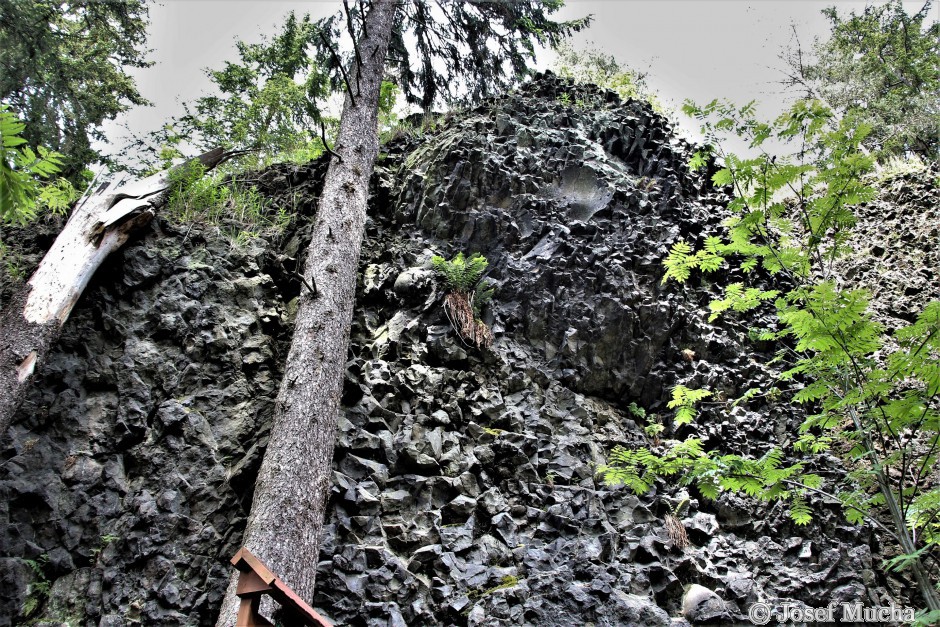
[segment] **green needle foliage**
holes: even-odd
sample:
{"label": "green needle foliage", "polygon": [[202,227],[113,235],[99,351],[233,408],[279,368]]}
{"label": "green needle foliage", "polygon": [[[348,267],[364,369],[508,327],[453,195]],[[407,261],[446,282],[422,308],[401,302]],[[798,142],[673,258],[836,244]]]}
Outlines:
{"label": "green needle foliage", "polygon": [[913,153],[929,160],[940,156],[940,46],[940,23],[935,19],[937,12],[929,0],[915,13],[908,15],[901,0],[892,0],[884,3],[872,3],[859,13],[854,11],[841,15],[835,6],[822,10],[832,27],[829,39],[814,42],[810,55],[798,47],[787,55],[789,69],[787,83],[824,101],[841,115],[853,117],[870,126],[872,130],[865,143],[869,148],[882,154],[901,155]]}
{"label": "green needle foliage", "polygon": [[219,145],[242,148],[254,147],[266,152],[281,152],[305,145],[315,138],[321,121],[319,102],[329,94],[329,77],[325,70],[327,58],[322,51],[317,55],[315,47],[322,37],[333,40],[332,21],[312,22],[307,14],[299,19],[291,11],[280,31],[273,39],[251,44],[241,41],[237,42],[239,62],[227,62],[222,70],[207,70],[207,75],[221,94],[199,98],[181,120],[181,127],[189,136],[196,132],[201,138],[201,147],[207,149]]}
{"label": "green needle foliage", "polygon": [[452,105],[468,105],[506,89],[513,82],[527,75],[536,55],[536,46],[557,48],[564,38],[587,27],[591,18],[557,22],[550,18],[564,6],[563,0],[539,0],[528,2],[431,2],[421,1],[400,3],[390,46],[387,72],[393,77],[407,103],[419,106],[427,114],[440,101]]}
{"label": "green needle foliage", "polygon": [[[323,136],[330,144],[338,127],[338,120],[324,115],[321,107],[339,85],[329,77],[335,60],[325,42],[333,46],[338,36],[335,28],[336,16],[313,22],[309,15],[298,17],[291,11],[276,35],[255,43],[237,42],[238,59],[226,61],[222,69],[205,71],[216,92],[184,104],[185,114],[147,137],[135,142],[149,155],[144,158],[151,170],[165,169],[183,157],[180,147],[187,142],[204,151],[218,146],[246,150],[247,154],[236,158],[237,167],[228,166],[225,171],[259,169],[276,162],[308,163],[324,153]],[[393,111],[399,90],[394,83],[386,81],[382,86],[380,101],[380,123],[385,129],[397,123]]]}
{"label": "green needle foliage", "polygon": [[226,61],[223,68],[204,72],[214,87],[214,93],[184,104],[185,114],[147,137],[136,141],[135,145],[150,154],[145,160],[152,169],[160,169],[181,156],[178,146],[185,141],[203,151],[219,146],[250,151],[239,160],[243,168],[259,168],[275,161],[310,161],[322,154],[321,123],[327,135],[338,121],[323,117],[320,107],[330,93],[330,54],[322,46],[322,42],[335,40],[334,17],[314,22],[307,14],[299,18],[291,11],[275,36],[253,43],[236,41],[238,59]]}
{"label": "green needle foliage", "polygon": [[[811,521],[810,498],[840,503],[850,523],[874,522],[896,543],[899,556],[885,566],[910,569],[929,612],[940,610],[937,589],[940,548],[940,480],[936,473],[940,439],[940,301],[929,303],[914,323],[889,335],[872,316],[866,290],[840,288],[836,273],[838,260],[846,251],[855,220],[853,206],[874,198],[866,176],[874,161],[861,149],[870,129],[834,115],[818,101],[801,101],[771,124],[755,120],[752,105],[739,108],[715,101],[702,108],[687,102],[684,112],[701,120],[709,149],[696,155],[691,165],[698,168],[715,156],[721,165],[712,180],[732,194],[723,236],[708,238],[696,245],[678,241],[665,262],[665,279],[683,283],[696,271],[707,273],[730,267],[752,279],[758,275],[778,277],[789,288],[769,290],[755,280],[732,284],[711,305],[711,318],[771,305],[776,309],[777,327],[756,333],[759,340],[780,342],[778,360],[787,366],[780,376],[793,403],[806,405],[808,415],[790,443],[755,459],[703,449],[700,440],[670,441],[656,451],[616,449],[603,473],[608,482],[619,482],[638,492],[646,491],[657,477],[679,477],[680,483],[696,485],[703,496],[715,499],[722,490],[739,492],[761,500],[786,502],[797,525]],[[694,420],[694,405],[708,393],[677,386],[669,406],[677,410],[677,426]],[[821,476],[807,472],[817,455],[841,455],[845,470]],[[722,138],[728,133],[747,140],[755,155],[745,158],[722,151]],[[791,142],[800,148],[790,157],[769,156],[762,147],[766,141]],[[764,395],[770,400],[781,395],[775,388]],[[937,620],[940,614],[930,614],[923,621]]]}
{"label": "green needle foliage", "polygon": [[146,0],[101,1],[97,0],[1,0],[0,9],[0,101],[18,113],[27,124],[23,137],[35,152],[42,146],[62,153],[62,176],[75,184],[85,181],[85,167],[103,159],[92,143],[103,138],[101,124],[133,106],[148,103],[140,94],[127,69],[147,67],[145,43],[148,9]]}

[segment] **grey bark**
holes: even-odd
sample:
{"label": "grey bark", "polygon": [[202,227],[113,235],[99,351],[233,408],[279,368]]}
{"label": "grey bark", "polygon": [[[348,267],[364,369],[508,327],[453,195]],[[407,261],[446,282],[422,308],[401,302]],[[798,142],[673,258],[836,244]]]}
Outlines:
{"label": "grey bark", "polygon": [[[60,334],[61,329],[94,273],[109,255],[121,247],[133,233],[150,222],[158,206],[165,201],[165,192],[170,184],[170,169],[141,180],[129,181],[120,174],[109,182],[91,186],[79,202],[65,226],[29,280],[0,313],[0,437],[4,437],[15,413],[21,403],[38,367]],[[226,158],[222,149],[214,149],[196,159],[209,169]]]}
{"label": "grey bark", "polygon": [[[333,158],[325,178],[303,275],[307,283],[316,287],[316,294],[302,289],[293,337],[280,389],[269,441],[258,476],[243,544],[303,599],[312,603],[325,506],[331,485],[331,466],[355,294],[357,270],[366,219],[368,188],[378,150],[378,100],[396,8],[395,0],[373,0],[359,44],[363,63],[360,69],[353,63],[360,89],[354,103],[347,93],[335,149],[342,159]],[[233,575],[216,624],[220,627],[234,626],[238,603]]]}

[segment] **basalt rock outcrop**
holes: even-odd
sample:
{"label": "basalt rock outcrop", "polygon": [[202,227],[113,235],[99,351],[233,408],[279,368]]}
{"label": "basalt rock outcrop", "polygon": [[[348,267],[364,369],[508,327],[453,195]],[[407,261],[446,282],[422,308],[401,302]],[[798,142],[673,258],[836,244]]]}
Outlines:
{"label": "basalt rock outcrop", "polygon": [[940,265],[940,197],[940,164],[934,163],[931,168],[894,177],[882,184],[880,197],[858,209],[859,224],[856,228],[852,244],[853,252],[841,261],[839,269],[843,280],[869,289],[873,296],[872,305],[877,318],[890,330],[912,323],[927,303],[940,296],[940,277],[936,270]]}
{"label": "basalt rock outcrop", "polygon": [[[715,287],[700,281],[683,290],[661,284],[662,260],[677,238],[696,239],[717,229],[726,199],[704,174],[687,171],[690,147],[647,105],[547,75],[471,111],[450,116],[420,136],[403,136],[386,146],[375,175],[337,443],[326,539],[319,558],[317,608],[339,623],[357,625],[465,624],[626,625],[681,624],[683,590],[696,583],[717,593],[725,605],[716,620],[740,621],[756,600],[790,600],[818,608],[842,600],[877,605],[908,602],[901,584],[878,573],[879,538],[819,503],[811,526],[795,527],[784,509],[724,496],[714,503],[674,484],[660,483],[641,497],[599,482],[597,470],[614,444],[647,444],[642,427],[656,415],[673,431],[666,404],[673,385],[708,386],[716,395],[694,426],[709,447],[758,454],[778,442],[801,418],[759,399],[732,408],[726,401],[771,379],[769,347],[751,344],[745,324],[708,325],[702,313]],[[295,273],[325,167],[320,163],[276,166],[256,175],[255,183],[271,204],[296,214],[284,236],[235,247],[213,228],[163,223],[124,250],[90,285],[2,446],[0,473],[0,626],[29,620],[86,625],[211,625],[219,606],[250,503],[288,342],[298,284]],[[446,320],[430,257],[464,251],[485,254],[497,295],[482,313],[497,338],[491,350],[482,351],[463,345]],[[663,523],[670,512],[682,518],[692,545],[675,547]]]}

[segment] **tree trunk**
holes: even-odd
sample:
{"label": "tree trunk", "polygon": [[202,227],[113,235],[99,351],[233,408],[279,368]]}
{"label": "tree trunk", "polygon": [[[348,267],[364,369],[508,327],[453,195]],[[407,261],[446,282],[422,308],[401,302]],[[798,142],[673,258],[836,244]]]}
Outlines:
{"label": "tree trunk", "polygon": [[[22,401],[37,367],[57,338],[63,325],[94,273],[108,255],[121,247],[133,233],[148,223],[155,214],[155,208],[165,200],[163,192],[169,187],[170,169],[141,180],[128,183],[121,175],[106,183],[91,187],[82,198],[63,229],[23,289],[15,295],[0,314],[0,437],[4,437],[16,410]],[[220,147],[197,158],[205,167],[212,168],[224,159],[224,151]]]}
{"label": "tree trunk", "polygon": [[[378,150],[378,100],[396,7],[395,0],[373,0],[359,44],[363,64],[350,79],[350,89],[360,89],[354,99],[346,96],[335,151],[342,159],[333,158],[326,176],[304,270],[305,280],[316,292],[303,288],[291,345],[279,393],[269,441],[255,486],[253,502],[242,543],[303,599],[312,602],[325,507],[331,486],[331,467],[356,286],[357,269],[365,225],[369,184]],[[218,627],[234,626],[238,603],[233,575],[217,623]]]}

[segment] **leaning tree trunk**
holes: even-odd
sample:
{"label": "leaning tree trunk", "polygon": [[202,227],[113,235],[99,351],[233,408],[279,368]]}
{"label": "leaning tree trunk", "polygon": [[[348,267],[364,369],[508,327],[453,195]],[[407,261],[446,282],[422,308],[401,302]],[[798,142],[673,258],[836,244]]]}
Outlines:
{"label": "leaning tree trunk", "polygon": [[[243,544],[302,598],[312,601],[325,507],[331,484],[331,465],[355,294],[357,270],[365,224],[369,184],[378,150],[378,100],[396,7],[396,0],[373,0],[358,47],[362,63],[358,68],[354,60],[335,150],[324,184],[303,274],[309,287],[303,288],[292,341],[278,397],[270,437],[255,486],[254,495]],[[238,603],[233,576],[217,622],[218,627],[234,626]]]}
{"label": "leaning tree trunk", "polygon": [[[170,183],[170,169],[138,181],[128,181],[120,176],[106,183],[91,187],[82,198],[63,229],[25,286],[16,294],[0,314],[0,437],[4,436],[37,368],[57,338],[63,325],[94,273],[108,255],[121,247],[135,231],[147,224],[164,198]],[[224,152],[219,148],[199,156],[197,160],[209,169],[223,161]],[[188,167],[194,160],[176,167]]]}

